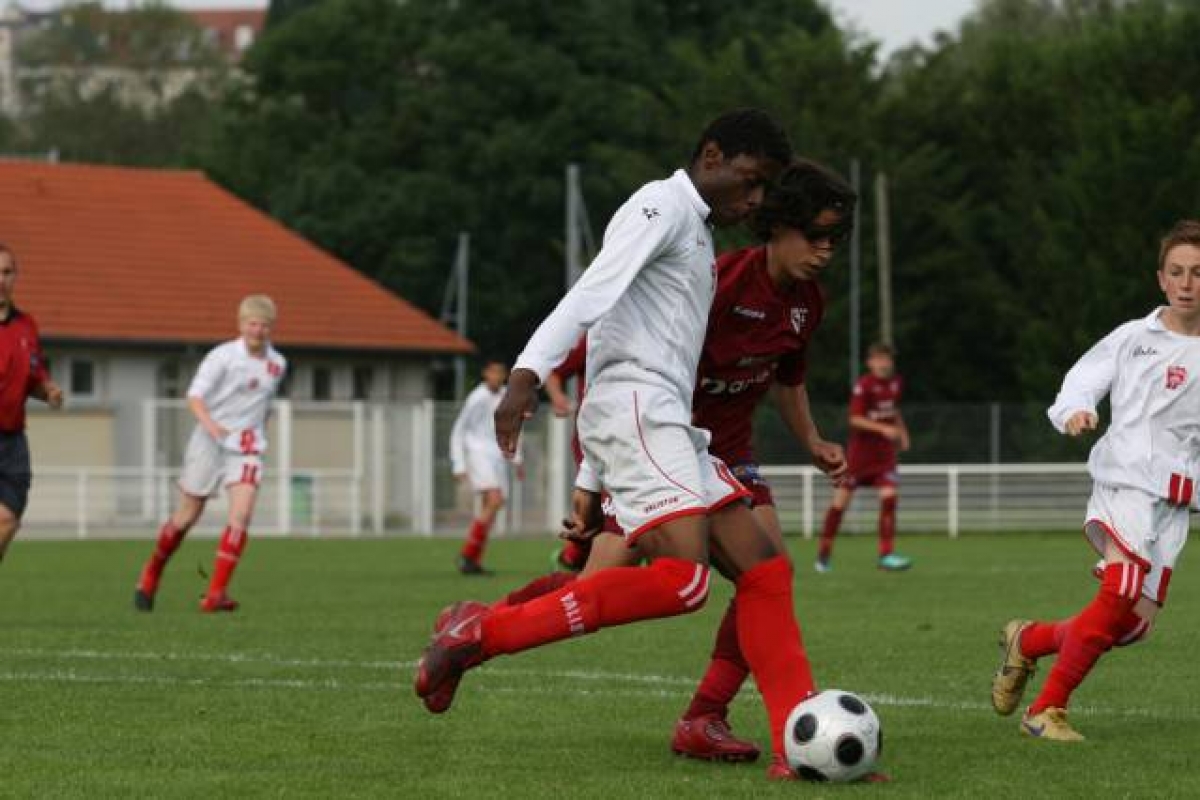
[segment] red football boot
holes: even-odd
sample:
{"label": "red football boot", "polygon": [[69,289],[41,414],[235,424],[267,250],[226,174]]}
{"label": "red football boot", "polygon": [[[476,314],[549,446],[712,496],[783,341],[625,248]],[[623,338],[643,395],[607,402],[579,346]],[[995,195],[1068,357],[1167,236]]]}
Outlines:
{"label": "red football boot", "polygon": [[752,742],[735,737],[726,720],[716,714],[706,714],[695,718],[683,718],[677,723],[670,747],[674,753],[691,758],[710,761],[741,762],[752,762],[758,759],[761,750]]}
{"label": "red football boot", "polygon": [[239,607],[239,603],[224,593],[217,594],[207,594],[201,599],[200,610],[205,613],[222,612],[231,612],[236,611]]}
{"label": "red football boot", "polygon": [[456,604],[439,615],[439,621],[444,623],[434,635],[417,665],[414,689],[431,713],[442,713],[449,709],[462,674],[482,662],[481,621],[489,606],[474,601],[465,601]]}

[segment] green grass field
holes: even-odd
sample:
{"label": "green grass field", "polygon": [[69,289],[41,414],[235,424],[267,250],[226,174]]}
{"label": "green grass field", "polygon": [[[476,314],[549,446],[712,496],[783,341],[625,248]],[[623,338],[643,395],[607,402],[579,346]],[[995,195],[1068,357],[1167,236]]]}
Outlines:
{"label": "green grass field", "polygon": [[[813,543],[794,540],[800,615],[819,682],[867,695],[884,722],[886,744],[883,765],[896,781],[888,786],[767,785],[763,766],[708,765],[674,758],[666,747],[671,728],[707,658],[711,637],[730,592],[722,583],[699,615],[623,628],[491,663],[466,677],[455,708],[442,718],[429,717],[411,692],[411,671],[438,608],[462,597],[492,598],[542,572],[548,564],[548,542],[498,541],[490,553],[497,577],[466,579],[451,571],[453,541],[253,541],[234,587],[244,609],[235,615],[203,616],[194,609],[203,584],[195,567],[210,564],[213,541],[188,542],[173,563],[153,615],[138,615],[130,606],[131,588],[149,543],[16,543],[0,573],[0,797],[222,796],[607,798],[880,795],[890,797],[1200,797],[1200,702],[1198,692],[1200,598],[1186,557],[1166,614],[1148,643],[1111,654],[1078,693],[1074,720],[1090,741],[1074,747],[1019,738],[1015,718],[997,718],[987,702],[996,628],[1010,616],[1071,613],[1095,591],[1082,537],[1063,534],[947,539],[914,537],[902,541],[918,565],[908,574],[881,574],[873,568],[871,540],[843,540],[833,575],[812,574]],[[755,692],[746,690],[734,709],[734,727],[764,743],[769,739]]]}

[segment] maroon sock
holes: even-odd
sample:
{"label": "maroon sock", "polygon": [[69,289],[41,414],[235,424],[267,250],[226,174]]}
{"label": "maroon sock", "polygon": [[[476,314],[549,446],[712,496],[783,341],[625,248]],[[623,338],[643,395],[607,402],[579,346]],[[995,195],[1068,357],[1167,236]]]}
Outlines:
{"label": "maroon sock", "polygon": [[879,554],[881,558],[891,554],[894,550],[897,498],[893,496],[881,500],[879,518]]}
{"label": "maroon sock", "polygon": [[749,669],[742,654],[738,639],[736,605],[732,600],[728,606],[718,630],[710,663],[684,715],[685,719],[694,719],[711,713],[725,719],[730,704],[737,694],[749,673]]}
{"label": "maroon sock", "polygon": [[498,607],[504,605],[515,606],[554,591],[576,580],[576,574],[559,571],[540,576],[524,586],[506,595],[504,599],[493,606]]}
{"label": "maroon sock", "polygon": [[830,507],[826,514],[819,545],[819,559],[824,561],[831,557],[835,538],[838,532],[844,513],[844,509]]}

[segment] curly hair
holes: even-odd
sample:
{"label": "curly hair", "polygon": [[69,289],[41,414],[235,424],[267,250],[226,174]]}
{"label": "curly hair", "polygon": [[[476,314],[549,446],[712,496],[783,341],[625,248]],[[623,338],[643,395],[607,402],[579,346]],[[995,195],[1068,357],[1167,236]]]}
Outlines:
{"label": "curly hair", "polygon": [[792,159],[793,151],[786,132],[767,112],[756,108],[744,108],[727,112],[710,122],[701,135],[692,154],[691,163],[695,163],[699,158],[706,144],[712,142],[718,146],[725,158],[730,159],[740,155],[764,157],[785,165]]}
{"label": "curly hair", "polygon": [[764,242],[770,239],[774,228],[781,227],[795,229],[812,238],[810,234],[817,233],[814,223],[823,211],[832,210],[839,214],[838,223],[819,232],[837,241],[844,239],[852,231],[857,194],[845,180],[828,168],[814,161],[798,159],[789,165],[767,189],[763,201],[749,222],[750,229],[757,238]]}

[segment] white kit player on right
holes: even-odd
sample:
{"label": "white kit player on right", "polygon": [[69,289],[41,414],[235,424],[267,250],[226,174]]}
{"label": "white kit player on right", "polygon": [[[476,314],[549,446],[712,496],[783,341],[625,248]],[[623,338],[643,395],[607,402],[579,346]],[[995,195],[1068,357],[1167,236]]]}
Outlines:
{"label": "white kit player on right", "polygon": [[246,532],[252,518],[257,489],[262,477],[262,457],[267,447],[266,426],[272,402],[286,373],[286,359],[270,345],[270,332],[276,318],[275,304],[266,295],[251,295],[241,302],[238,315],[240,337],[217,346],[205,356],[187,392],[188,406],[198,422],[187,444],[181,477],[179,506],[160,530],[156,548],[144,568],[135,591],[134,606],[141,611],[152,611],[161,574],[170,558],[203,511],[207,500],[224,486],[229,496],[228,524],[222,533],[210,586],[201,603],[201,611],[234,611],[239,605],[226,594],[226,588],[246,544]]}

